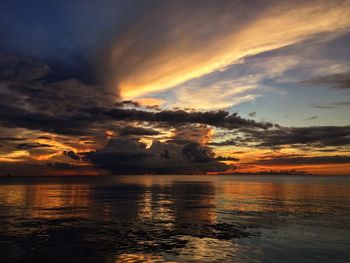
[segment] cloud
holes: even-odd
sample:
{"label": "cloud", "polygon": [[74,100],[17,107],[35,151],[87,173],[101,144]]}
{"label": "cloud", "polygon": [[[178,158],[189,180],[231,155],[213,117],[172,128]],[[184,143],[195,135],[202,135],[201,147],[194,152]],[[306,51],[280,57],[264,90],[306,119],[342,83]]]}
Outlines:
{"label": "cloud", "polygon": [[227,140],[219,142],[210,142],[210,145],[213,146],[233,146],[237,145],[238,140],[236,139],[231,139]]}
{"label": "cloud", "polygon": [[304,120],[309,121],[315,120],[319,118],[318,116],[313,116],[309,117]]}
{"label": "cloud", "polygon": [[163,103],[164,105],[164,100],[157,98],[140,98],[134,101],[136,102],[143,106],[150,107],[158,107],[162,105]]}
{"label": "cloud", "polygon": [[25,138],[11,137],[0,137],[0,141],[22,141],[27,139]]}
{"label": "cloud", "polygon": [[216,160],[210,148],[201,146],[195,142],[191,142],[185,145],[172,142],[163,142],[155,141],[150,148],[146,149],[145,144],[129,139],[111,139],[104,149],[87,153],[85,158],[94,164],[98,167],[110,170],[115,174],[135,174],[154,173],[161,174],[192,173],[205,173],[209,171],[223,171],[227,170],[229,166]]}
{"label": "cloud", "polygon": [[38,143],[21,143],[16,146],[17,149],[27,149],[44,148],[51,148],[51,145]]}
{"label": "cloud", "polygon": [[312,105],[313,108],[324,109],[331,109],[336,108],[334,106],[322,105]]}
{"label": "cloud", "polygon": [[346,101],[337,101],[333,103],[333,105],[344,106],[350,106],[350,100]]}
{"label": "cloud", "polygon": [[307,156],[287,157],[281,156],[283,157],[275,157],[267,159],[258,160],[254,162],[254,164],[267,165],[295,165],[314,164],[312,165],[319,164],[345,164],[350,163],[350,156],[344,156],[336,155],[334,156],[311,156],[313,157]]}
{"label": "cloud", "polygon": [[342,90],[350,89],[350,73],[346,73],[348,74],[338,74],[323,76],[316,77],[309,80],[302,83],[305,83],[315,85],[326,85],[332,88]]}
{"label": "cloud", "polygon": [[35,59],[26,57],[21,57],[13,55],[4,54],[0,54],[0,82],[8,81],[25,82],[37,79],[46,75],[49,71],[49,67],[45,64]]}
{"label": "cloud", "polygon": [[21,161],[26,160],[26,158],[30,156],[30,153],[26,150],[17,150],[7,153],[0,153],[0,162],[17,162]]}
{"label": "cloud", "polygon": [[245,130],[247,133],[247,137],[245,137],[245,140],[257,143],[258,146],[273,147],[278,147],[288,145],[299,145],[320,147],[331,146],[341,146],[350,145],[350,126],[312,126],[310,127],[278,127],[275,129],[270,130],[266,132],[260,132],[252,130]]}
{"label": "cloud", "polygon": [[160,132],[153,129],[147,128],[130,126],[126,126],[118,129],[117,130],[120,136],[125,136],[136,135],[140,136],[143,135],[150,136],[159,135],[160,133]]}
{"label": "cloud", "polygon": [[240,117],[237,113],[230,113],[226,111],[207,111],[203,112],[195,111],[189,112],[181,110],[143,110],[138,102],[128,101],[120,101],[115,94],[109,92],[101,86],[87,85],[75,79],[49,83],[29,80],[25,82],[18,83],[16,79],[13,79],[0,89],[0,123],[4,126],[12,128],[22,128],[66,135],[91,135],[108,130],[113,127],[123,135],[130,133],[139,133],[148,133],[148,135],[156,135],[157,131],[141,130],[145,128],[131,128],[132,124],[128,129],[122,122],[137,122],[160,123],[169,126],[181,126],[191,124],[201,124],[230,129],[236,129],[242,127],[252,127],[266,129],[273,127],[271,123],[258,122]]}
{"label": "cloud", "polygon": [[70,151],[64,151],[63,154],[73,159],[74,160],[79,160],[81,159],[80,156],[75,153],[76,152]]}
{"label": "cloud", "polygon": [[294,44],[321,33],[346,30],[350,23],[347,12],[350,5],[349,1],[335,1],[331,2],[317,1],[299,1],[291,3],[276,1],[234,1],[222,1],[218,4],[212,1],[177,1],[175,2],[163,2],[145,15],[132,23],[122,34],[118,36],[104,58],[107,62],[104,69],[106,81],[113,87],[121,92],[122,97],[133,98],[172,87],[184,82],[207,74],[225,67],[238,61],[242,58]]}
{"label": "cloud", "polygon": [[212,111],[196,112],[198,111],[191,112],[187,112],[183,110],[166,110],[159,112],[153,112],[131,109],[112,109],[108,110],[94,109],[90,109],[91,112],[99,113],[103,116],[107,116],[115,120],[143,121],[152,122],[165,122],[171,125],[179,126],[185,124],[205,124],[220,128],[233,129],[237,129],[243,127],[248,127],[262,129],[268,129],[274,125],[267,122],[258,122],[240,117],[237,113],[230,113],[226,111]]}
{"label": "cloud", "polygon": [[196,104],[196,108],[210,110],[227,108],[241,103],[254,101],[254,100],[261,95],[251,93],[258,85],[260,77],[253,77],[249,76],[244,78],[236,78],[228,80],[213,80],[213,83],[206,83],[206,79],[201,79],[197,81],[190,81],[174,88],[172,92],[173,101],[170,105],[181,107],[189,107]]}
{"label": "cloud", "polygon": [[217,156],[216,159],[218,161],[239,161],[239,158],[233,157],[229,157]]}

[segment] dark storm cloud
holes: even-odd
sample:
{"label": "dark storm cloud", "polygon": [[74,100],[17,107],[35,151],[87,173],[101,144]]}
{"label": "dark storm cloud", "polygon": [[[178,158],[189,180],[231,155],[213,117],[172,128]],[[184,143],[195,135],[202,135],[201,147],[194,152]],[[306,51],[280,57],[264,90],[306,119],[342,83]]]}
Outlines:
{"label": "dark storm cloud", "polygon": [[324,85],[337,89],[350,89],[350,73],[346,73],[348,74],[336,74],[325,76],[316,77],[311,79],[307,81],[301,82],[304,83],[314,85]]}
{"label": "dark storm cloud", "polygon": [[275,165],[299,165],[306,164],[304,165],[311,164],[343,164],[350,163],[350,156],[344,156],[336,155],[334,156],[318,156],[310,157],[306,156],[288,157],[274,157],[270,159],[265,159],[254,162],[254,164]]}
{"label": "dark storm cloud", "polygon": [[142,173],[172,174],[175,173],[193,173],[213,171],[223,171],[227,170],[229,166],[223,163],[218,162],[214,156],[210,148],[201,146],[195,142],[191,142],[186,145],[178,144],[171,142],[154,142],[151,147],[147,149],[144,144],[134,140],[128,139],[111,139],[105,148],[94,152],[87,153],[85,159],[93,163],[98,167],[108,169],[115,173],[129,174]]}

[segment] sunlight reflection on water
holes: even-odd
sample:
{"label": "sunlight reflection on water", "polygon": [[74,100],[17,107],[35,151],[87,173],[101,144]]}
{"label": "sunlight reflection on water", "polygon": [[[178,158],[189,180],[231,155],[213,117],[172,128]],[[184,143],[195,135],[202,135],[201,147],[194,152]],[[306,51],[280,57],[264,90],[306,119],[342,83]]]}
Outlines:
{"label": "sunlight reflection on water", "polygon": [[347,262],[350,256],[350,178],[308,177],[264,177],[244,176],[240,177],[188,176],[124,176],[120,177],[86,178],[0,178],[0,248],[1,262],[201,262]]}

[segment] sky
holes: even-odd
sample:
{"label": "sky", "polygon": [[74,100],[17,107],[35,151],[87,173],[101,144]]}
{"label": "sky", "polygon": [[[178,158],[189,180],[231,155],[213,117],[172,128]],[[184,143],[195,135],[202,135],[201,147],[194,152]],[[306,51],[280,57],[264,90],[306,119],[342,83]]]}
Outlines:
{"label": "sky", "polygon": [[350,0],[322,1],[275,1],[181,0],[173,1],[151,0],[147,1],[125,0],[27,1],[5,0],[0,2],[0,175],[94,175],[117,174],[209,174],[230,173],[350,175]]}

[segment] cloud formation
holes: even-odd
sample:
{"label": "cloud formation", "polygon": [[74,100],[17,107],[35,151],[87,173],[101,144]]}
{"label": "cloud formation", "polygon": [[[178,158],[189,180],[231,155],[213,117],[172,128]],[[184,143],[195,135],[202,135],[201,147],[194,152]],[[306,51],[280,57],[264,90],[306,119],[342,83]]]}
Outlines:
{"label": "cloud formation", "polygon": [[191,79],[196,78],[222,68],[244,57],[279,48],[296,43],[321,33],[345,30],[350,25],[350,21],[347,11],[350,5],[350,1],[296,1],[292,2],[270,1],[223,1],[219,3],[211,1],[187,1],[163,2],[129,26],[124,33],[118,36],[106,56],[105,78],[110,86],[120,91],[123,98],[134,98],[148,93],[166,89]]}
{"label": "cloud formation", "polygon": [[[97,4],[85,3],[81,5],[61,3],[66,11],[60,22],[53,18],[38,32],[34,29],[43,24],[30,10],[25,10],[25,16],[29,15],[28,24],[23,28],[23,17],[18,15],[0,16],[6,30],[12,33],[0,43],[0,164],[13,163],[24,169],[60,170],[64,173],[101,168],[117,173],[193,173],[220,172],[257,161],[255,167],[272,165],[274,158],[276,165],[314,165],[328,163],[347,167],[350,142],[348,117],[346,113],[350,65],[348,51],[350,20],[348,14],[350,0],[324,1],[241,1],[211,0],[147,1],[129,1],[113,2],[107,0]],[[273,152],[281,155],[265,159],[266,152]],[[0,10],[0,15],[12,10],[4,5]],[[47,11],[51,4],[33,8]],[[307,121],[321,126],[302,127]],[[83,8],[82,12],[73,12],[78,6]],[[310,84],[318,87],[317,91],[309,88]],[[94,13],[96,20],[85,15]],[[62,25],[68,26],[64,31]]]}
{"label": "cloud formation", "polygon": [[98,167],[107,169],[117,174],[143,174],[147,173],[166,174],[185,174],[213,172],[226,171],[230,166],[220,162],[214,156],[210,148],[201,146],[195,142],[191,142],[186,144],[171,142],[167,142],[163,143],[155,140],[150,148],[146,150],[146,145],[137,141],[129,139],[111,139],[103,149],[87,153],[85,158],[94,164]]}
{"label": "cloud formation", "polygon": [[336,89],[345,90],[350,89],[350,73],[346,73],[348,74],[336,74],[325,76],[321,76],[310,79],[312,80],[305,81],[302,83],[306,83],[314,85],[325,85]]}
{"label": "cloud formation", "polygon": [[346,164],[350,163],[350,156],[345,156],[336,155],[332,156],[306,156],[286,157],[282,156],[280,157],[276,157],[259,160],[255,161],[254,164],[269,165],[292,165],[313,164]]}

